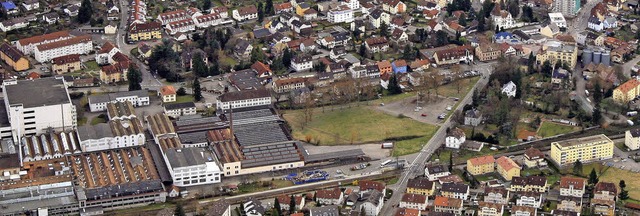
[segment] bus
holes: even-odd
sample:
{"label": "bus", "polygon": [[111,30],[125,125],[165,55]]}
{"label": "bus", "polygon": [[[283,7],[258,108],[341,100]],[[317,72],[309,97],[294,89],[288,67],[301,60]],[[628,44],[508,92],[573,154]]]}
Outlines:
{"label": "bus", "polygon": [[385,160],[387,161],[383,161],[381,164],[381,167],[384,167],[388,165],[393,161],[391,160]]}

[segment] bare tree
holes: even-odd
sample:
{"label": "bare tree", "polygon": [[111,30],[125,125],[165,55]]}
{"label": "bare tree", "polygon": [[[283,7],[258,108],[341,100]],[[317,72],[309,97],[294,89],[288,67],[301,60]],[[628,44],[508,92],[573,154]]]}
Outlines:
{"label": "bare tree", "polygon": [[310,96],[305,98],[303,109],[303,119],[302,127],[304,130],[304,128],[307,124],[313,120],[314,102],[314,101]]}

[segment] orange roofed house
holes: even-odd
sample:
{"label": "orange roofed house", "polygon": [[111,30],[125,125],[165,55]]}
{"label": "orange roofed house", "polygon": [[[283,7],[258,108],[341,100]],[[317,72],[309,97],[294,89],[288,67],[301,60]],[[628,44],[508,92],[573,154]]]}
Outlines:
{"label": "orange roofed house", "polygon": [[459,199],[443,197],[441,196],[437,196],[434,201],[434,207],[433,211],[436,212],[440,212],[451,213],[456,215],[460,215],[462,214],[463,206],[463,200]]}
{"label": "orange roofed house", "polygon": [[511,159],[504,156],[502,156],[496,160],[496,165],[498,173],[505,179],[510,182],[514,176],[520,176],[520,172],[521,168],[518,164]]}
{"label": "orange roofed house", "polygon": [[491,155],[487,155],[485,156],[478,157],[472,158],[467,160],[467,171],[472,175],[480,175],[489,173],[494,172],[494,166],[495,160],[493,156]]}
{"label": "orange roofed house", "polygon": [[630,79],[630,80],[621,85],[614,89],[613,93],[613,97],[614,101],[618,103],[625,104],[636,98],[636,97],[640,95],[640,82],[636,79]]}
{"label": "orange roofed house", "polygon": [[177,99],[177,93],[174,87],[170,85],[166,85],[168,86],[163,86],[158,93],[158,96],[161,96],[163,104],[164,103],[175,102]]}

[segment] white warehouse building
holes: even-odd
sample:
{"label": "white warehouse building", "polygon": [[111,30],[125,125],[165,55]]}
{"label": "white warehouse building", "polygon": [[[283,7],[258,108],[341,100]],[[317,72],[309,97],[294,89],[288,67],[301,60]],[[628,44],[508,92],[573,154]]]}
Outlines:
{"label": "white warehouse building", "polygon": [[260,89],[256,90],[248,90],[235,92],[231,92],[220,95],[216,103],[217,109],[221,111],[232,109],[248,107],[253,107],[267,105],[271,105],[271,95],[269,91],[265,89]]}
{"label": "white warehouse building", "polygon": [[208,151],[203,148],[186,148],[178,149],[172,148],[167,150],[166,154],[164,155],[167,166],[173,180],[174,185],[181,187],[217,183],[221,182],[221,171],[216,161],[212,152]]}

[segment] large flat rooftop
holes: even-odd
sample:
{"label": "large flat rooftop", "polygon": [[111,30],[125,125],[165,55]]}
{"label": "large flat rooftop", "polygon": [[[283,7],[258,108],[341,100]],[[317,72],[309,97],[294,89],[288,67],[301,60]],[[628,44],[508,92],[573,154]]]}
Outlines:
{"label": "large flat rooftop", "polygon": [[563,147],[570,147],[579,145],[584,144],[602,144],[608,142],[612,142],[608,137],[603,134],[598,134],[600,135],[597,135],[572,139],[555,142],[553,144],[557,144]]}
{"label": "large flat rooftop", "polygon": [[7,99],[9,103],[8,106],[21,104],[26,108],[64,104],[71,104],[66,87],[63,80],[51,77],[52,78],[45,78],[30,80],[21,80],[17,81],[17,84],[9,85],[5,85]]}

